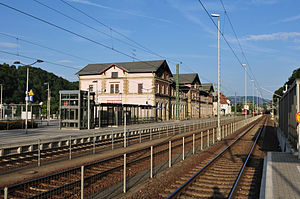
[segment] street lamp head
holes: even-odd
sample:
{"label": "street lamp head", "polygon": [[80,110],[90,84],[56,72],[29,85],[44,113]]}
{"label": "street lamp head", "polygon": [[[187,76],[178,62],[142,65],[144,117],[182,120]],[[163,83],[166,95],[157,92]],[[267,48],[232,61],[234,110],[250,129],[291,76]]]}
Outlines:
{"label": "street lamp head", "polygon": [[39,60],[39,59],[35,62],[40,63],[45,62],[43,60]]}
{"label": "street lamp head", "polygon": [[21,64],[21,62],[19,61],[14,61],[13,64]]}
{"label": "street lamp head", "polygon": [[246,64],[242,64],[242,66],[246,67]]}
{"label": "street lamp head", "polygon": [[211,14],[212,17],[220,17],[220,14]]}

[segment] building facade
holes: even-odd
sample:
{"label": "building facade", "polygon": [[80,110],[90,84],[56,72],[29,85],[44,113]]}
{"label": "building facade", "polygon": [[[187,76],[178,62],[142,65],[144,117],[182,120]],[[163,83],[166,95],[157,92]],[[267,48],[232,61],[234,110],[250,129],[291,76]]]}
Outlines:
{"label": "building facade", "polygon": [[[146,116],[156,118],[156,120],[163,120],[176,119],[176,86],[175,75],[172,73],[165,59],[155,61],[127,62],[115,63],[93,64],[87,65],[76,74],[79,76],[79,90],[89,90],[95,92],[95,99],[96,105],[107,104],[130,105],[139,106],[136,114],[141,118]],[[179,74],[179,119],[207,117],[212,115],[212,99],[213,87],[206,88],[201,90],[201,83],[198,74],[194,73],[192,74]],[[143,110],[148,106],[153,108]],[[202,106],[206,110],[201,110]]]}
{"label": "building facade", "polygon": [[[231,103],[231,102],[221,91],[220,96],[220,114],[224,116],[226,115],[230,115],[231,113],[231,108],[232,110]],[[217,102],[214,102],[214,114],[216,117],[217,113]]]}
{"label": "building facade", "polygon": [[[117,63],[93,64],[89,64],[77,73],[79,76],[79,86],[80,90],[86,90],[90,89],[91,91],[95,92],[96,104],[109,103],[121,104],[144,105],[155,107],[155,109],[147,110],[147,114],[148,114],[161,120],[166,120],[170,118],[170,94],[169,96],[172,74],[166,61],[164,60],[159,60],[157,61],[129,62]],[[142,118],[144,113],[145,114],[143,110],[140,110],[139,113]]]}
{"label": "building facade", "polygon": [[213,117],[214,116],[213,105],[213,97],[214,89],[213,84],[201,84],[200,91],[200,102],[201,118]]}

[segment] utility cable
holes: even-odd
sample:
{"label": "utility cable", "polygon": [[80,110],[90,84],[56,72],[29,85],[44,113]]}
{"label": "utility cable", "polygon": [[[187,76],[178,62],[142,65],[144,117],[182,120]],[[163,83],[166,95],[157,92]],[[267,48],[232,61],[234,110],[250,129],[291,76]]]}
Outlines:
{"label": "utility cable", "polygon": [[[219,30],[221,35],[222,35],[223,38],[227,45],[230,49],[234,56],[237,60],[241,66],[243,68],[244,68],[243,64],[240,59],[237,55],[236,53],[229,43],[225,36],[221,30]],[[198,0],[198,1],[202,7],[205,11],[209,18],[217,29],[218,29],[218,27],[214,20],[213,19],[204,5],[201,0]],[[251,78],[251,76],[247,71],[247,75]]]}
{"label": "utility cable", "polygon": [[43,48],[62,54],[75,58],[82,60],[86,60],[87,61],[92,62],[92,60],[85,58],[70,54],[71,53],[64,52],[60,50],[48,47],[31,41],[19,38],[19,37],[14,36],[4,33],[0,32],[0,35],[2,35],[12,38],[17,39],[17,41],[20,41],[33,45]]}
{"label": "utility cable", "polygon": [[[37,0],[32,0],[39,4],[61,15],[75,22],[91,29],[95,31],[108,37],[116,40],[120,42],[130,46],[134,48],[138,48],[138,49],[142,50],[151,54],[153,54],[151,51],[150,51],[146,49],[132,44],[122,40],[116,37],[115,37],[111,34],[106,33],[95,28],[89,25],[74,18],[70,16],[65,14],[60,11],[45,4]],[[166,58],[157,54],[154,54],[154,55],[158,56],[162,58]],[[110,28],[110,32],[112,33],[112,28]],[[114,48],[113,45],[112,43],[112,48]]]}
{"label": "utility cable", "polygon": [[[124,34],[116,30],[102,22],[94,17],[93,17],[82,10],[72,5],[64,0],[59,0],[63,3],[67,5],[73,9],[89,18],[98,23],[109,29],[111,31],[125,38],[141,48],[145,51],[153,55],[155,55],[161,58],[165,59],[172,60],[172,59],[166,57],[159,54],[155,52],[154,52],[148,48],[137,42],[130,38]],[[177,63],[181,62],[181,61],[173,59],[174,63],[176,62]]]}
{"label": "utility cable", "polygon": [[[220,0],[221,3],[224,10],[224,12],[226,16],[227,17],[230,24],[232,30],[238,43],[239,47],[244,58],[251,73],[253,77],[253,78],[257,84],[258,88],[259,86],[260,88],[259,83],[255,77],[250,65],[247,58],[241,45],[235,30],[228,14],[223,2],[223,0]],[[250,75],[249,77],[251,78]]]}
{"label": "utility cable", "polygon": [[150,66],[155,66],[143,60],[137,58],[121,51],[114,48],[110,47],[107,45],[92,39],[80,34],[63,27],[60,26],[48,21],[41,18],[35,16],[26,12],[13,7],[0,2],[0,6],[1,5],[15,11],[20,13],[37,20],[49,25],[66,32],[81,38],[91,42],[98,45],[116,52],[127,57],[132,58],[130,59],[135,59]]}
{"label": "utility cable", "polygon": [[[39,60],[36,58],[30,57],[25,55],[21,55],[16,53],[7,52],[7,51],[0,50],[0,53],[8,54],[11,55],[24,58],[34,60]],[[43,62],[55,65],[60,66],[67,68],[76,70],[77,72],[78,70],[79,69],[74,67],[68,66],[61,64],[56,63],[44,60],[43,61]]]}

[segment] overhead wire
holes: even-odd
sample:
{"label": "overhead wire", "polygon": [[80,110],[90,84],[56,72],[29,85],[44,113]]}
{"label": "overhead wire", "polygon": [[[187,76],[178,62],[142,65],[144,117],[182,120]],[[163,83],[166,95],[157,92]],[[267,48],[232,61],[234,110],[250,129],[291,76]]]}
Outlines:
{"label": "overhead wire", "polygon": [[230,18],[228,14],[224,4],[223,1],[224,0],[220,0],[221,3],[224,10],[224,12],[226,16],[227,17],[232,30],[238,43],[239,47],[244,58],[250,71],[252,74],[252,76],[255,81],[257,85],[257,87],[259,87],[259,83],[256,78],[251,68],[252,68],[249,63],[247,58],[241,45],[236,32],[234,28]]}
{"label": "overhead wire", "polygon": [[0,6],[1,5],[15,11],[25,15],[32,18],[49,25],[66,32],[73,35],[91,42],[95,44],[103,47],[108,49],[125,56],[130,58],[133,59],[137,60],[150,66],[155,66],[151,64],[136,57],[130,55],[115,48],[110,47],[107,45],[85,36],[68,29],[60,26],[48,21],[33,15],[26,12],[13,7],[6,4],[0,2]]}
{"label": "overhead wire", "polygon": [[[30,17],[47,24],[56,28],[74,35],[81,38],[89,41],[103,47],[111,50],[128,57],[132,59],[135,59],[140,61],[143,62],[143,61],[139,59],[121,51],[111,47],[102,43],[89,38],[85,36],[75,32],[68,29],[55,24],[51,22],[45,20],[23,11],[3,3],[0,3],[0,5],[4,6],[15,11]],[[60,0],[73,8],[78,11],[101,24],[109,28],[113,31],[119,34],[143,48],[148,49],[146,48],[128,37],[127,36],[112,29],[108,26],[96,19],[88,15],[82,11],[73,6],[62,0]],[[229,44],[228,44],[234,54],[240,63],[241,63],[239,59]],[[226,42],[228,43],[223,34],[222,32],[222,35]],[[164,57],[162,56],[161,56],[155,53],[157,56]],[[144,62],[145,63],[151,65],[150,63]],[[202,5],[203,5],[201,1],[199,1]],[[211,19],[215,25],[216,25],[212,19]],[[59,65],[55,63],[51,63],[57,65]],[[206,9],[205,9],[207,13],[208,13]]]}
{"label": "overhead wire", "polygon": [[82,10],[65,1],[66,0],[59,0],[63,3],[67,5],[73,9],[89,18],[94,21],[102,25],[107,28],[112,32],[113,32],[121,36],[130,41],[141,48],[145,51],[151,54],[159,57],[164,59],[168,59],[170,61],[174,63],[176,62],[177,63],[181,62],[180,60],[172,59],[173,58],[168,58],[157,53],[153,51],[141,44],[130,38],[124,34],[116,30],[102,22],[98,19],[94,17],[93,17]]}
{"label": "overhead wire", "polygon": [[[70,16],[65,14],[62,12],[41,2],[37,0],[32,0],[39,4],[61,15],[77,23],[89,28],[93,30],[110,38],[114,39],[118,41],[134,48],[138,48],[138,49],[142,50],[151,54],[153,54],[162,58],[167,58],[152,52],[145,48],[139,47],[141,46],[134,45],[128,42],[122,40],[118,38],[113,36],[112,33],[112,28],[109,28],[111,34],[106,33],[85,23],[78,20],[73,17]],[[114,46],[112,42],[112,49],[113,47],[114,49],[113,45]],[[64,3],[66,2],[61,1]],[[67,5],[69,5],[68,2]]]}
{"label": "overhead wire", "polygon": [[[24,55],[22,55],[18,53],[14,53],[6,51],[0,50],[0,53],[8,54],[11,55],[24,58],[34,60],[38,60],[38,58],[31,57]],[[54,65],[61,66],[66,68],[73,69],[78,71],[78,68],[73,67],[62,64],[51,62],[52,61],[43,60],[43,62],[48,63]]]}
{"label": "overhead wire", "polygon": [[82,57],[80,57],[76,55],[71,54],[60,50],[56,49],[34,42],[24,39],[20,38],[16,36],[11,35],[6,33],[0,32],[0,36],[1,35],[12,38],[17,39],[15,40],[20,41],[33,45],[43,48],[50,50],[54,52],[55,52],[69,56],[77,59],[84,60],[92,62],[92,60]]}
{"label": "overhead wire", "polygon": [[[201,0],[198,0],[199,3],[202,7],[208,16],[211,21],[214,25],[220,32],[220,33],[224,40],[227,45],[240,65],[243,69],[244,68],[243,64],[240,58],[239,58],[234,50],[221,30],[219,30],[218,26],[211,16],[210,14],[204,5]],[[248,76],[251,77],[250,74],[249,75],[247,71]]]}

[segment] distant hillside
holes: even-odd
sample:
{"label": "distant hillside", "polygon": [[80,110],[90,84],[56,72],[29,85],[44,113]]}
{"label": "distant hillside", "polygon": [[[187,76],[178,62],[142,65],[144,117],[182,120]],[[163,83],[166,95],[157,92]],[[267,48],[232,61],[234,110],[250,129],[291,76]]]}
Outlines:
{"label": "distant hillside", "polygon": [[[29,78],[29,90],[32,89],[34,94],[34,103],[44,102],[46,105],[47,97],[47,87],[44,83],[50,83],[51,99],[51,114],[58,110],[59,100],[59,90],[69,90],[78,89],[78,82],[70,82],[67,80],[52,73],[50,73],[40,68],[30,67]],[[21,104],[25,104],[26,79],[26,70],[27,66],[21,66],[17,67],[13,65],[11,66],[5,63],[0,65],[0,84],[3,84],[3,103],[10,104],[10,103]]]}
{"label": "distant hillside", "polygon": [[[240,102],[244,103],[245,101],[245,96],[236,96],[236,100],[238,104]],[[265,103],[270,102],[270,100],[262,98],[259,97],[260,98],[258,98],[261,105]],[[231,103],[233,103],[234,105],[235,101],[235,96],[229,96],[228,98],[230,99]],[[248,102],[252,102],[253,100],[253,96],[247,96],[247,100]],[[254,97],[254,103],[257,104],[258,104],[257,98],[255,95]]]}

